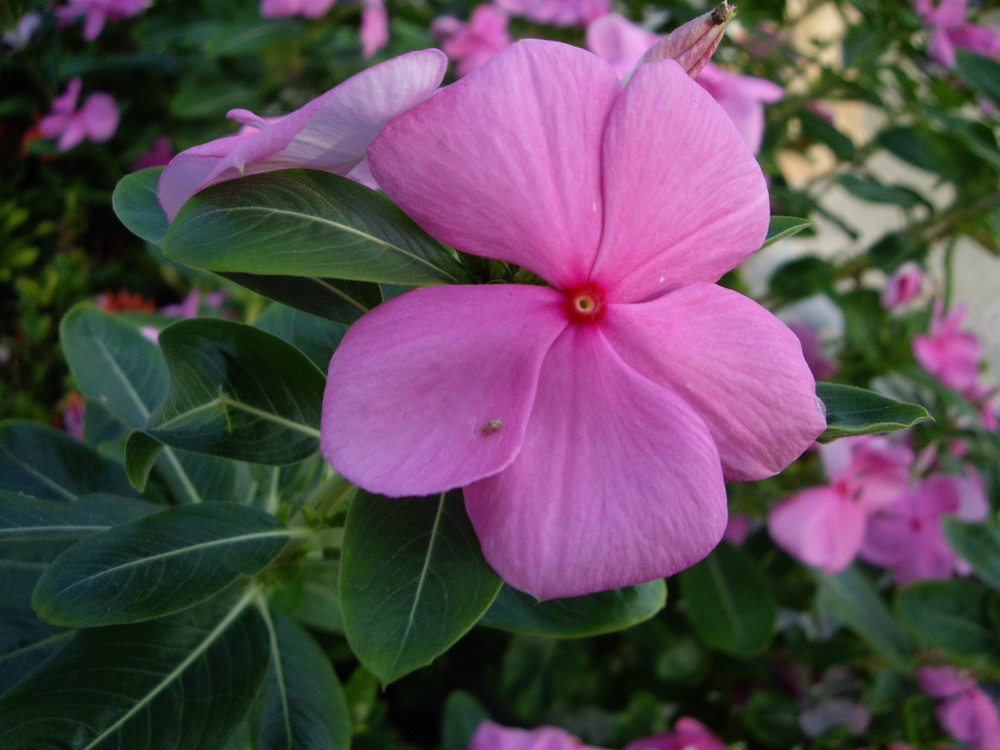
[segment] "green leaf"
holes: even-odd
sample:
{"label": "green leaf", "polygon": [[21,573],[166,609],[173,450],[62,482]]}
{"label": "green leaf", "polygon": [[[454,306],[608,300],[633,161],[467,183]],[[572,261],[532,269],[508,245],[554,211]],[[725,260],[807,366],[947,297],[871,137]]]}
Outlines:
{"label": "green leaf", "polygon": [[132,233],[153,244],[159,244],[165,233],[169,223],[166,215],[159,202],[157,193],[159,177],[163,171],[164,167],[151,167],[127,175],[119,181],[112,195],[112,207],[119,219]]}
{"label": "green leaf", "polygon": [[170,258],[192,266],[217,271],[321,277],[420,285],[467,281],[464,270],[451,253],[422,230],[394,204],[379,193],[338,175],[308,170],[284,170],[253,175],[212,186],[194,195],[178,213],[164,237],[163,248]]}
{"label": "green leaf", "polygon": [[9,610],[0,605],[0,622],[3,626],[0,630],[0,695],[6,692],[31,671],[53,654],[56,650],[67,642],[74,632],[45,623],[37,618],[30,610],[24,611]]}
{"label": "green leaf", "polygon": [[853,565],[835,576],[813,571],[818,584],[817,605],[821,611],[830,615],[842,625],[854,631],[868,643],[874,653],[885,658],[894,666],[904,671],[911,662],[910,646],[907,638],[871,584]]}
{"label": "green leaf", "polygon": [[501,582],[482,557],[479,542],[466,515],[460,494],[455,492],[428,498],[387,498],[359,491],[349,510],[344,533],[340,587],[347,639],[362,664],[386,684],[430,662],[461,637],[484,613],[498,593]]}
{"label": "green leaf", "polygon": [[954,179],[962,173],[956,169],[954,147],[948,137],[938,133],[925,126],[898,126],[889,128],[878,135],[877,142],[897,157],[926,171],[943,176],[949,179]]}
{"label": "green leaf", "polygon": [[577,597],[544,601],[538,601],[532,596],[505,585],[481,620],[481,624],[522,633],[564,637],[578,637],[595,635],[623,629],[649,619],[664,607],[666,600],[666,586],[662,578],[638,585]]}
{"label": "green leaf", "polygon": [[865,179],[852,174],[844,174],[837,177],[837,182],[849,192],[856,197],[869,202],[892,204],[907,208],[923,205],[930,207],[926,200],[917,192],[904,186],[896,185],[886,185],[873,179]]}
{"label": "green leaf", "polygon": [[282,581],[282,586],[272,593],[271,601],[282,608],[290,617],[311,629],[340,634],[344,634],[344,622],[339,593],[339,561],[335,560],[305,558],[294,569],[288,570],[288,578]]}
{"label": "green leaf", "polygon": [[762,248],[766,247],[784,238],[792,236],[810,227],[814,223],[810,220],[796,217],[776,216],[771,216],[768,231],[764,242]]}
{"label": "green leaf", "polygon": [[788,749],[802,742],[803,736],[798,720],[801,708],[791,697],[768,691],[758,690],[747,701],[743,714],[746,725],[753,737],[770,747]]}
{"label": "green leaf", "polygon": [[[31,544],[37,542],[62,542],[67,545],[98,532],[106,530],[117,524],[160,511],[162,507],[129,498],[103,494],[87,495],[74,502],[56,501],[28,497],[0,490],[0,545],[20,544]],[[0,546],[0,558],[5,547]]]}
{"label": "green leaf", "polygon": [[220,275],[268,298],[313,315],[349,325],[382,301],[382,293],[378,284],[329,278],[227,272]]}
{"label": "green leaf", "polygon": [[193,610],[140,624],[81,630],[56,654],[0,698],[0,746],[7,750],[40,750],[44,748],[72,748],[76,750],[170,750],[181,748],[214,748],[223,746],[231,732],[244,720],[260,686],[268,665],[268,632],[259,614],[249,604],[256,591],[250,590],[237,599],[230,591]]}
{"label": "green leaf", "polygon": [[212,503],[189,506],[181,506],[125,523],[93,535],[70,547],[44,572],[35,589],[33,603],[38,614],[47,621],[56,624],[85,627],[136,622],[175,613],[207,599],[243,576],[255,574],[275,559],[295,532],[284,528],[273,516],[246,506],[226,503]]}
{"label": "green leaf", "polygon": [[985,95],[1000,103],[1000,62],[995,60],[960,49],[956,49],[956,61],[959,72],[968,83]]}
{"label": "green leaf", "polygon": [[987,584],[995,589],[1000,590],[1000,529],[985,522],[966,522],[952,516],[942,518],[944,532],[954,551],[963,559],[971,565],[976,575]]}
{"label": "green leaf", "polygon": [[868,390],[847,385],[828,383],[817,383],[817,395],[826,406],[827,428],[819,438],[819,442],[830,442],[839,438],[905,429],[921,422],[933,420],[926,409],[921,406],[897,401]]}
{"label": "green leaf", "polygon": [[679,574],[682,595],[686,606],[684,613],[696,634],[709,645],[725,653],[740,655],[757,652],[766,647],[774,634],[777,617],[777,605],[770,585],[754,559],[733,545],[723,542],[703,561]]}
{"label": "green leaf", "polygon": [[943,649],[953,658],[968,665],[985,669],[1000,669],[1000,634],[990,616],[990,611],[996,607],[1000,596],[974,581],[960,580],[930,580],[915,583],[904,588],[898,593],[895,604],[896,614],[900,621],[913,632],[924,645]]}
{"label": "green leaf", "polygon": [[65,501],[78,499],[83,495],[95,492],[107,492],[125,495],[135,495],[121,465],[103,457],[65,433],[50,427],[22,420],[10,420],[0,424],[0,490],[8,490],[43,499]]}
{"label": "green leaf", "polygon": [[327,656],[303,628],[279,613],[272,614],[263,609],[270,637],[272,659],[261,698],[262,709],[257,734],[256,747],[273,750],[347,750],[353,729],[340,684]]}
{"label": "green leaf", "polygon": [[344,324],[311,315],[281,304],[271,304],[254,322],[254,326],[270,333],[288,342],[304,354],[322,371],[326,371],[333,353],[348,329]]}
{"label": "green leaf", "polygon": [[470,747],[473,736],[480,725],[489,718],[487,711],[475,698],[463,691],[454,691],[448,695],[445,704],[443,721],[441,750],[466,750]]}
{"label": "green leaf", "polygon": [[170,387],[166,398],[141,431],[131,434],[126,445],[126,466],[134,483],[142,487],[149,468],[163,444],[198,453],[271,465],[289,464],[307,458],[318,449],[320,414],[325,378],[318,368],[291,344],[255,327],[220,319],[196,318],[173,323],[160,333],[159,342],[170,373]]}
{"label": "green leaf", "polygon": [[795,300],[827,290],[831,287],[834,279],[833,266],[827,261],[814,256],[806,256],[782,264],[771,276],[768,282],[771,292],[780,298],[787,300]]}

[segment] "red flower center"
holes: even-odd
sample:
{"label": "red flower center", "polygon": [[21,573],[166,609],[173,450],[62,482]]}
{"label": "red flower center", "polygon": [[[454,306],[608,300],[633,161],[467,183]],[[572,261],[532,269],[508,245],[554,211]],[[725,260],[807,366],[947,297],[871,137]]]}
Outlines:
{"label": "red flower center", "polygon": [[588,285],[583,287],[566,291],[566,297],[567,311],[571,320],[578,322],[596,323],[602,315],[604,304],[601,293],[592,286]]}

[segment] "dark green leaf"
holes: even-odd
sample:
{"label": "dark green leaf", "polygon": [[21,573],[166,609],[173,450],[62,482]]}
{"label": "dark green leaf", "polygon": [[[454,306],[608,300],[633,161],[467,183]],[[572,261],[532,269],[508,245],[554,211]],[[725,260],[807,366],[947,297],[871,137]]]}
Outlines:
{"label": "dark green leaf", "polygon": [[971,85],[985,95],[1000,103],[1000,62],[962,49],[956,49],[956,60],[959,72]]}
{"label": "dark green leaf", "polygon": [[909,665],[911,658],[908,640],[869,581],[853,566],[834,576],[813,571],[818,584],[817,607],[862,637],[871,647],[874,653],[884,657],[897,668],[904,669]]}
{"label": "dark green leaf", "polygon": [[379,193],[341,176],[309,170],[285,170],[254,175],[214,185],[192,197],[178,213],[164,237],[163,248],[170,258],[192,266],[217,271],[323,277],[417,285],[466,281],[465,272],[451,253],[424,232],[395,205]]}
{"label": "dark green leaf", "polygon": [[11,420],[0,424],[0,490],[8,490],[43,499],[66,501],[78,499],[82,495],[95,492],[107,492],[125,495],[135,495],[121,465],[103,457],[70,436],[51,427],[20,420]]}
{"label": "dark green leaf", "polygon": [[836,180],[849,192],[856,197],[869,202],[893,204],[906,208],[911,208],[918,205],[930,206],[926,200],[917,192],[909,188],[898,185],[886,185],[873,179],[865,179],[852,174],[842,174]]}
{"label": "dark green leaf", "polygon": [[[0,490],[0,544],[29,544],[37,542],[63,542],[67,545],[117,524],[159,511],[162,507],[130,498],[99,494],[87,495],[74,502],[55,501],[26,497]],[[0,545],[0,558],[4,548]]]}
{"label": "dark green leaf", "polygon": [[788,262],[780,266],[772,275],[768,282],[771,292],[783,300],[794,300],[813,295],[831,287],[835,278],[832,265],[827,261],[814,256],[805,256]]}
{"label": "dark green leaf", "polygon": [[339,590],[339,561],[306,559],[289,572],[287,580],[281,581],[283,585],[272,594],[271,601],[282,608],[293,619],[312,629],[343,634],[344,626]]}
{"label": "dark green leaf", "polygon": [[753,737],[770,747],[785,749],[795,746],[802,741],[803,735],[798,722],[801,707],[790,697],[767,691],[757,691],[748,700],[743,713],[745,722]]}
{"label": "dark green leaf", "polygon": [[703,561],[679,574],[682,595],[686,605],[684,613],[696,634],[711,646],[726,653],[739,655],[756,652],[766,647],[774,633],[777,617],[777,605],[770,585],[752,557],[724,541]]}
{"label": "dark green leaf", "polygon": [[429,663],[446,650],[482,616],[498,593],[501,582],[482,557],[479,542],[466,515],[460,494],[455,492],[437,497],[392,499],[359,491],[349,510],[344,536],[340,588],[347,639],[361,663],[385,684]]}
{"label": "dark green leaf", "polygon": [[265,750],[346,750],[350,743],[352,727],[341,687],[326,655],[300,626],[279,613],[274,613],[273,619],[267,618],[271,637],[272,660],[261,698],[262,710],[257,735],[257,747]]}
{"label": "dark green leaf", "polygon": [[878,143],[899,158],[927,171],[953,179],[959,174],[954,159],[954,149],[946,136],[937,133],[924,126],[898,126],[887,129],[878,135]]}
{"label": "dark green leaf", "polygon": [[30,609],[15,611],[0,605],[0,695],[6,692],[28,673],[50,656],[70,638],[74,631],[61,628],[45,623],[34,616]]}
{"label": "dark green leaf", "polygon": [[471,746],[472,738],[480,724],[489,718],[488,714],[481,704],[469,694],[462,691],[454,691],[448,697],[445,704],[443,721],[441,750],[468,750]]}
{"label": "dark green leaf", "polygon": [[789,237],[802,231],[809,228],[814,223],[810,220],[795,217],[779,216],[771,216],[768,231],[762,247],[766,247],[784,238]]}
{"label": "dark green leaf", "polygon": [[1000,529],[986,522],[971,523],[963,521],[955,517],[944,517],[942,521],[944,532],[955,552],[963,559],[971,565],[976,575],[986,583],[996,589],[1000,589]]}
{"label": "dark green leaf", "polygon": [[44,572],[35,589],[33,603],[40,617],[55,624],[84,627],[135,622],[178,612],[212,596],[244,575],[253,575],[274,560],[295,532],[283,528],[273,516],[246,506],[226,503],[212,503],[177,507],[113,527],[86,538],[67,550]]}
{"label": "dark green leaf", "polygon": [[534,597],[504,585],[480,624],[524,633],[564,637],[578,637],[596,635],[626,628],[648,619],[662,609],[666,601],[666,585],[662,579],[634,586],[577,597],[538,602]]}
{"label": "dark green leaf", "polygon": [[856,149],[852,140],[834,125],[823,118],[807,110],[799,111],[799,120],[801,124],[803,136],[812,140],[818,141],[827,145],[840,160],[849,161],[854,158]]}
{"label": "dark green leaf", "polygon": [[273,300],[308,313],[345,324],[350,324],[382,301],[382,294],[378,284],[340,279],[227,272],[219,275]]}
{"label": "dark green leaf", "polygon": [[254,593],[252,589],[238,599],[230,592],[180,614],[139,624],[81,630],[56,654],[0,698],[0,746],[7,750],[42,750],[62,748],[77,750],[170,750],[221,747],[245,717],[257,693],[268,665],[268,632],[257,610],[248,606]]}
{"label": "dark green leaf", "polygon": [[112,196],[112,206],[119,219],[131,232],[150,243],[159,244],[167,230],[168,220],[159,202],[157,194],[158,182],[164,167],[151,167],[125,176],[118,183]]}
{"label": "dark green leaf", "polygon": [[829,442],[842,437],[870,434],[905,429],[919,423],[932,419],[924,407],[897,401],[868,390],[847,385],[828,383],[817,383],[817,394],[826,406],[827,428],[819,438],[819,442]]}
{"label": "dark green leaf", "polygon": [[347,329],[345,325],[299,311],[281,304],[272,304],[255,320],[254,325],[290,343],[309,358],[321,371],[326,372],[333,353]]}

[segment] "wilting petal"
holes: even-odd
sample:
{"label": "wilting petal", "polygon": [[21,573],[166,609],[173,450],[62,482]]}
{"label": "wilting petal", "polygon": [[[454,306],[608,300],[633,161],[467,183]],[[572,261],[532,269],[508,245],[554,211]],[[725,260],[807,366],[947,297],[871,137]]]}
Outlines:
{"label": "wilting petal", "polygon": [[463,485],[496,472],[506,466],[520,450],[543,359],[549,347],[566,324],[561,295],[549,288],[521,285],[431,287],[415,290],[380,305],[351,326],[331,360],[323,407],[321,448],[335,470],[368,490],[392,496],[424,495]]}
{"label": "wilting petal", "polygon": [[815,395],[815,382],[802,355],[798,339],[782,322],[751,300],[735,292],[713,285],[701,283],[686,286],[649,302],[631,305],[609,305],[602,323],[618,353],[639,372],[670,389],[692,406],[706,423],[718,448],[727,480],[761,479],[779,472],[804,451],[826,426]]}
{"label": "wilting petal", "polygon": [[544,363],[521,452],[506,469],[465,488],[466,505],[488,561],[510,585],[541,598],[566,597],[633,584],[674,573],[702,559],[718,542],[726,527],[726,499],[717,450],[702,420],[680,398],[636,373],[619,358],[596,325],[570,325],[552,347]]}
{"label": "wilting petal", "polygon": [[769,201],[763,174],[727,116],[675,61],[667,60],[640,65],[611,112],[604,138],[604,235],[592,275],[615,301],[638,301],[678,284],[716,280],[762,246],[769,222]]}
{"label": "wilting petal", "polygon": [[585,282],[600,238],[602,219],[599,152],[603,127],[610,105],[622,88],[611,67],[589,52],[553,42],[530,40],[520,42],[413,110],[393,120],[369,150],[372,171],[382,189],[435,237],[465,252],[509,261],[525,266],[559,288]]}
{"label": "wilting petal", "polygon": [[768,529],[773,540],[787,552],[802,563],[835,574],[848,566],[860,549],[865,529],[867,515],[863,508],[829,487],[817,487],[800,491],[779,503],[771,510],[768,520]]}

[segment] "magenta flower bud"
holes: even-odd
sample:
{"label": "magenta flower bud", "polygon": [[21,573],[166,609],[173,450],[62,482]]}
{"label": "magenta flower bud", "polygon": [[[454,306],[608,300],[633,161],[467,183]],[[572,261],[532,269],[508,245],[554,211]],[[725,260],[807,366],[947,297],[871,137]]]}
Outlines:
{"label": "magenta flower bud", "polygon": [[700,16],[679,27],[650,48],[641,58],[640,63],[654,62],[669,59],[675,59],[693,79],[709,61],[720,43],[726,27],[736,13],[736,6],[723,2],[711,11]]}
{"label": "magenta flower bud", "polygon": [[890,275],[881,294],[881,303],[883,308],[890,309],[897,307],[909,301],[918,295],[922,287],[923,281],[923,272],[916,263],[909,262],[902,265]]}

